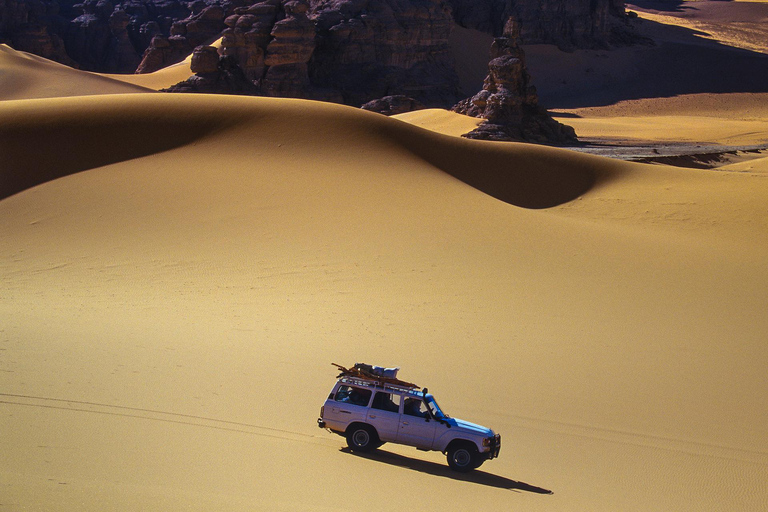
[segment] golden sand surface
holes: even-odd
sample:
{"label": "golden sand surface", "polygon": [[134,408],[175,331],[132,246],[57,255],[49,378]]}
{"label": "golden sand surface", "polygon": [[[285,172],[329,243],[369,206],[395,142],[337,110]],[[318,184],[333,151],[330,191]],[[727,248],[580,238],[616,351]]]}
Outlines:
{"label": "golden sand surface", "polygon": [[[8,510],[377,510],[686,511],[717,510],[760,512],[768,508],[768,413],[764,407],[768,356],[768,213],[768,171],[765,157],[706,171],[631,163],[540,146],[472,141],[349,107],[298,100],[199,95],[143,94],[67,95],[86,86],[92,75],[75,71],[48,85],[40,63],[16,68],[0,109],[0,376],[0,508]],[[315,418],[336,377],[331,362],[349,365],[359,361],[401,367],[401,377],[429,387],[449,414],[492,427],[503,435],[501,455],[467,476],[449,471],[442,454],[388,444],[369,457],[348,453],[341,438],[317,428]],[[425,111],[418,122],[449,127],[462,118]],[[42,86],[60,88],[62,97],[39,97]],[[2,51],[0,65],[6,70],[16,56]]]}
{"label": "golden sand surface", "polygon": [[[661,3],[640,7],[629,5],[628,9],[637,13],[640,18],[665,25],[673,25],[692,30],[697,37],[714,41],[720,44],[762,53],[768,53],[768,40],[766,40],[766,23],[768,23],[768,9],[765,1],[739,1],[737,6],[729,5],[716,1],[688,0],[680,3],[679,8],[673,9]],[[665,10],[656,10],[661,7]]]}
{"label": "golden sand surface", "polygon": [[123,82],[140,86],[155,90],[168,88],[191,77],[193,74],[190,68],[191,62],[191,55],[183,61],[151,73],[139,74],[104,74],[104,76]]}
{"label": "golden sand surface", "polygon": [[483,119],[472,117],[441,109],[424,109],[391,116],[394,118],[407,123],[440,133],[447,135],[460,136],[473,130],[479,125],[483,123]]}
{"label": "golden sand surface", "polygon": [[17,51],[4,44],[0,44],[0,101],[6,100],[74,96],[93,94],[108,94],[150,92],[147,88],[114,80],[101,75],[79,71],[58,63],[24,52]]}

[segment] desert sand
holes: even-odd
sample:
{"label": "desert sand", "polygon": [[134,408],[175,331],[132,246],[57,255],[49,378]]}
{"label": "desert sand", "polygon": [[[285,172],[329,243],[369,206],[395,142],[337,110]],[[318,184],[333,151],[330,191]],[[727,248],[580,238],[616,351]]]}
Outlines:
{"label": "desert sand", "polygon": [[[303,100],[139,93],[133,88],[75,96],[66,92],[86,88],[94,75],[73,71],[49,84],[46,61],[18,65],[19,54],[4,48],[0,53],[5,101],[0,101],[0,277],[0,508],[4,510],[317,510],[762,511],[768,507],[768,414],[765,407],[768,303],[768,158],[757,158],[709,171],[633,163],[549,147],[466,140],[456,136],[449,113],[425,112],[413,124],[352,108]],[[429,387],[449,414],[490,426],[503,435],[501,456],[464,477],[449,471],[442,455],[389,444],[371,456],[349,454],[342,438],[317,428],[315,420],[336,374],[331,362],[349,365],[359,361],[401,367],[401,377]],[[738,122],[742,111],[723,110],[718,115]],[[742,95],[743,108],[763,108]]]}

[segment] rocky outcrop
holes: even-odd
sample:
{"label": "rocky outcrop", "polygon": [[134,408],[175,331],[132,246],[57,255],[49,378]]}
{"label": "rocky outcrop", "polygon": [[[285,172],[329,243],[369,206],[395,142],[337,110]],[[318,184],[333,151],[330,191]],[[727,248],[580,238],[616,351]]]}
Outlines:
{"label": "rocky outcrop", "polygon": [[67,54],[63,39],[57,34],[55,27],[59,19],[59,5],[54,2],[44,2],[40,0],[0,0],[0,44],[7,44],[18,50],[29,52],[73,67],[78,67],[77,63]]}
{"label": "rocky outcrop", "polygon": [[88,0],[77,7],[83,12],[59,30],[64,40],[68,52],[85,70],[101,70],[109,72],[128,72],[135,69],[140,57],[129,38],[127,29],[130,19],[124,11],[114,6],[110,0]]}
{"label": "rocky outcrop", "polygon": [[219,53],[237,65],[244,75],[254,86],[252,93],[270,96],[293,97],[342,102],[342,97],[337,91],[316,86],[309,78],[309,62],[315,49],[315,25],[308,15],[309,3],[305,0],[266,0],[247,6],[235,7],[231,4],[213,13],[211,6],[188,18],[174,23],[171,37],[156,36],[144,56],[139,72],[146,72],[163,67],[189,53],[191,44],[202,39],[213,39],[220,31],[222,39]]}
{"label": "rocky outcrop", "polygon": [[138,73],[146,73],[153,72],[183,60],[198,46],[213,41],[226,27],[224,21],[228,12],[219,5],[207,6],[203,3],[191,4],[194,10],[191,16],[173,23],[170,30],[170,35],[157,34],[153,36],[148,47],[144,53],[136,71]]}
{"label": "rocky outcrop", "polygon": [[360,105],[374,98],[392,95],[405,95],[431,105],[450,105],[459,98],[458,83],[447,41],[453,24],[450,8],[443,0],[312,0],[310,15],[317,27],[317,47],[309,64],[311,80],[320,86],[337,89],[343,96],[345,103]]}
{"label": "rocky outcrop", "polygon": [[186,6],[175,0],[154,1],[126,0],[121,2],[110,0],[86,0],[80,3],[69,0],[0,0],[0,42],[7,43],[19,50],[31,52],[62,63],[88,70],[106,72],[134,72],[141,59],[141,55],[153,36],[169,30],[173,19],[187,16],[189,12]]}
{"label": "rocky outcrop", "polygon": [[486,123],[464,136],[468,138],[490,140],[521,141],[556,144],[563,144],[577,141],[573,128],[561,124],[550,117],[546,110],[539,106],[535,89],[531,84],[530,76],[526,70],[524,53],[519,44],[519,24],[511,17],[506,23],[502,37],[496,38],[491,48],[491,60],[489,64],[489,73],[485,80],[483,88],[478,94],[457,104],[452,110],[463,114],[486,119]]}
{"label": "rocky outcrop", "polygon": [[[466,95],[461,93],[448,38],[457,22],[465,26],[502,34],[502,22],[510,12],[517,16],[521,42],[555,42],[563,46],[604,44],[610,33],[610,20],[624,16],[623,0],[435,0],[193,0],[189,2],[178,0],[0,0],[0,40],[22,50],[27,50],[92,71],[149,73],[181,61],[199,45],[207,45],[221,36],[220,56],[227,57],[227,69],[237,69],[254,85],[258,94],[328,100],[359,106],[377,98],[405,96],[429,107],[450,107]],[[516,73],[509,61],[503,66],[496,62],[493,74]],[[507,99],[495,107],[497,111],[514,111]],[[503,96],[496,92],[490,103],[478,96],[476,102],[492,105]],[[511,91],[517,88],[501,81],[497,88]],[[521,105],[531,105],[523,92]]]}
{"label": "rocky outcrop", "polygon": [[211,46],[198,46],[193,52],[191,60],[191,71],[196,75],[167,89],[161,91],[166,92],[189,93],[205,93],[251,95],[257,95],[259,91],[252,81],[248,79],[233,57],[229,56],[219,56],[218,50]]}
{"label": "rocky outcrop", "polygon": [[269,96],[298,97],[310,97],[313,88],[310,83],[307,65],[315,49],[315,29],[314,25],[307,15],[309,4],[304,1],[291,0],[283,5],[285,17],[281,20],[275,23],[270,34],[272,38],[265,49],[264,63],[267,68],[261,83],[262,92]]}
{"label": "rocky outcrop", "polygon": [[[392,94],[402,94],[446,99],[452,95],[452,69],[448,58],[446,37],[453,22],[501,36],[505,19],[512,15],[520,22],[523,43],[552,42],[564,48],[587,47],[609,43],[624,44],[632,40],[626,33],[624,0],[393,0],[269,0],[258,2],[251,0],[13,0],[0,0],[0,41],[19,49],[95,71],[130,72],[141,60],[140,72],[152,71],[183,59],[197,46],[211,41],[225,30],[268,37],[298,37],[296,44],[318,44],[307,65],[311,83],[339,90],[348,103],[357,103],[362,95],[356,92],[360,86],[373,87],[366,99]],[[288,77],[297,78],[297,66],[291,71],[276,68],[273,72],[274,90],[280,90]],[[258,74],[259,57],[249,56],[251,63],[235,55],[248,76]],[[265,48],[269,41],[256,41],[249,35],[236,43],[239,48]],[[308,24],[297,21],[302,18],[302,9],[314,26],[316,37],[307,37]],[[271,34],[272,27],[287,17],[295,19],[280,28],[275,36]],[[237,15],[238,26],[226,19]]]}
{"label": "rocky outcrop", "polygon": [[623,0],[552,0],[545,2],[534,0],[449,0],[456,22],[466,28],[472,28],[490,33],[497,37],[503,34],[505,20],[512,16],[519,22],[521,42],[525,44],[540,43],[551,43],[565,49],[580,47],[603,47],[615,40],[618,32],[631,31],[626,22],[625,5]]}
{"label": "rocky outcrop", "polygon": [[266,70],[265,57],[266,49],[272,37],[271,33],[274,25],[280,14],[280,2],[274,1],[265,1],[248,6],[235,9],[233,13],[225,19],[226,28],[222,34],[222,55],[230,56],[237,60],[248,78],[253,81],[258,82],[263,76]]}

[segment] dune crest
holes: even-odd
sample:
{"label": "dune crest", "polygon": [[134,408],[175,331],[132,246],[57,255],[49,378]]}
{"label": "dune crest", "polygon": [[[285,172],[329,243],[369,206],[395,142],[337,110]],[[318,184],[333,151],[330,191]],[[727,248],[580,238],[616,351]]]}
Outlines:
{"label": "dune crest", "polygon": [[16,51],[7,45],[0,43],[0,101],[20,99],[61,97],[125,93],[141,93],[152,92],[148,88],[126,83],[97,74],[81,71],[28,53]]}
{"label": "dune crest", "polygon": [[[119,96],[47,100],[41,103],[26,102],[0,105],[5,122],[0,128],[0,141],[6,160],[3,197],[40,183],[76,172],[155,153],[190,143],[211,132],[233,126],[248,127],[267,139],[290,130],[318,140],[312,144],[320,158],[333,144],[327,133],[336,132],[340,141],[349,125],[354,125],[362,145],[393,145],[480,190],[513,205],[529,208],[552,207],[574,199],[587,190],[595,180],[594,167],[606,166],[591,158],[535,146],[480,143],[434,133],[378,115],[347,107],[309,101],[211,96],[196,97],[187,95],[126,97]],[[27,140],[39,141],[47,146],[48,152],[29,151]],[[265,139],[259,138],[253,143],[265,145]],[[322,138],[315,136],[323,129],[326,133]],[[61,161],[60,154],[68,154],[68,159]],[[118,128],[113,121],[116,117],[121,120]]]}

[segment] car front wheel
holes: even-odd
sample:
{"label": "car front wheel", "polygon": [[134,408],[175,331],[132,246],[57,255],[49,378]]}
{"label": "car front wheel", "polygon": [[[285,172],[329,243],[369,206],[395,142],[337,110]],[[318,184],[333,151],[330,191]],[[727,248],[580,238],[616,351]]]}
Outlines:
{"label": "car front wheel", "polygon": [[467,472],[479,466],[479,454],[476,448],[472,446],[463,444],[451,448],[448,452],[447,459],[449,465],[451,469],[460,472]]}
{"label": "car front wheel", "polygon": [[374,429],[366,425],[358,425],[350,428],[346,434],[347,444],[352,451],[359,452],[369,452],[376,448],[379,444],[379,441]]}

